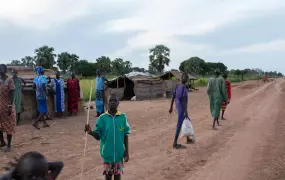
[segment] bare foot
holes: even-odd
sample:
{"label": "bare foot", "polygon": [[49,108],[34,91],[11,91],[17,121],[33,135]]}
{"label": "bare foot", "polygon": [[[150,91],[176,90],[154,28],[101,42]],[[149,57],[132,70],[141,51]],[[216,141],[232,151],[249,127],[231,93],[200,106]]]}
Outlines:
{"label": "bare foot", "polygon": [[37,124],[33,123],[32,126],[39,130],[40,130],[40,129]]}
{"label": "bare foot", "polygon": [[48,124],[44,124],[43,127],[43,128],[50,127]]}
{"label": "bare foot", "polygon": [[11,152],[11,147],[6,147],[4,150],[4,152]]}
{"label": "bare foot", "polygon": [[212,130],[219,130],[215,127],[212,127]]}

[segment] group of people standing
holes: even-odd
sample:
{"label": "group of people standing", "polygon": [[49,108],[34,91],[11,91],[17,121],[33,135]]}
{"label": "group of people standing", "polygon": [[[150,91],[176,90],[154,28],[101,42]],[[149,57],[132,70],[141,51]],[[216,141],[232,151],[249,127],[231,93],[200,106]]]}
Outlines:
{"label": "group of people standing", "polygon": [[[223,120],[225,120],[224,116],[227,105],[230,103],[231,97],[231,83],[227,80],[228,76],[226,72],[221,78],[221,73],[219,70],[215,70],[215,76],[212,78],[210,78],[207,87],[207,93],[209,97],[211,114],[213,118],[213,122],[212,129],[217,131],[216,124],[219,126],[220,113],[222,113],[221,118]],[[171,103],[169,111],[170,115],[173,111],[173,105],[175,100],[178,116],[178,120],[174,139],[173,148],[178,149],[186,147],[178,143],[178,139],[184,119],[190,119],[188,115],[188,93],[187,82],[189,81],[189,77],[187,73],[182,73],[182,79],[181,84],[177,85],[173,93],[173,97]],[[189,144],[194,143],[195,141],[194,137],[187,137],[186,143]]]}
{"label": "group of people standing", "polygon": [[[75,78],[75,73],[72,73],[70,78],[67,81],[66,89],[64,81],[60,76],[60,72],[56,72],[56,77],[52,79],[48,78],[44,75],[44,68],[40,66],[36,66],[35,71],[36,75],[33,82],[33,88],[35,91],[37,104],[37,108],[39,115],[38,117],[32,124],[36,129],[40,129],[38,125],[41,120],[43,123],[43,127],[49,127],[46,120],[50,118],[48,112],[48,103],[47,101],[50,96],[49,95],[53,96],[54,102],[54,112],[58,114],[59,117],[63,117],[65,111],[65,98],[68,102],[68,109],[69,115],[77,114],[78,110],[78,106],[80,95],[80,90],[79,79]],[[19,124],[20,120],[20,114],[24,111],[23,94],[23,87],[26,83],[18,74],[16,70],[12,70],[12,77],[8,77],[8,69],[6,64],[0,64],[0,148],[6,147],[5,151],[10,151],[11,147],[12,136],[15,131],[15,126]],[[3,132],[7,134],[7,141],[4,140],[4,136]],[[65,94],[68,94],[66,99]]]}

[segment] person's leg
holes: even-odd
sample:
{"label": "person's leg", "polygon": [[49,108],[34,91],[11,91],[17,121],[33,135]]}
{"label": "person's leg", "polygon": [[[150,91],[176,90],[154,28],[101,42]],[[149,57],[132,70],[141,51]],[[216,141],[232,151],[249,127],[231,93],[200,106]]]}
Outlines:
{"label": "person's leg", "polygon": [[7,150],[8,152],[11,148],[12,136],[12,134],[7,134]]}
{"label": "person's leg", "polygon": [[5,147],[6,146],[6,142],[5,142],[3,133],[4,132],[0,131],[0,147]]}
{"label": "person's leg", "polygon": [[115,175],[114,178],[114,180],[121,180],[121,175]]}
{"label": "person's leg", "polygon": [[112,176],[110,175],[105,175],[105,180],[112,180]]}
{"label": "person's leg", "polygon": [[216,130],[215,124],[217,119],[218,118],[214,118],[213,121],[212,129],[215,130]]}
{"label": "person's leg", "polygon": [[43,123],[43,128],[48,127],[50,127],[47,123],[45,118],[42,118],[44,125]]}
{"label": "person's leg", "polygon": [[42,113],[40,113],[39,116],[32,124],[36,129],[40,129],[38,126],[38,122],[41,121],[44,116],[44,114]]}
{"label": "person's leg", "polygon": [[16,116],[17,125],[19,125],[20,119],[20,113],[17,113]]}
{"label": "person's leg", "polygon": [[222,118],[220,119],[225,120],[224,116],[225,110],[222,110]]}
{"label": "person's leg", "polygon": [[175,148],[180,148],[183,146],[180,144],[178,144],[178,140],[181,129],[183,123],[184,117],[184,113],[182,112],[178,112],[178,120],[176,130],[174,141],[173,146]]}
{"label": "person's leg", "polygon": [[216,118],[217,125],[220,126],[221,126],[219,122],[219,118]]}

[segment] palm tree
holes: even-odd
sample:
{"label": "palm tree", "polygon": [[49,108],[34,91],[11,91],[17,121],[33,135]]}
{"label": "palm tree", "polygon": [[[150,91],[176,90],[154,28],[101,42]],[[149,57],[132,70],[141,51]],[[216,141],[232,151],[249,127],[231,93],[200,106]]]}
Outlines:
{"label": "palm tree", "polygon": [[25,56],[25,57],[21,59],[22,63],[22,65],[24,65],[26,67],[35,67],[35,59],[33,57],[29,56]]}
{"label": "palm tree", "polygon": [[44,68],[51,69],[55,63],[55,59],[56,55],[54,52],[54,48],[53,47],[45,46],[47,45],[40,47],[39,48],[35,50],[35,55],[36,53],[35,59],[37,63],[37,65],[40,65],[44,67]]}
{"label": "palm tree", "polygon": [[169,66],[170,60],[169,58],[170,54],[170,49],[167,47],[163,45],[156,45],[155,47],[150,49],[149,51],[150,55],[149,54],[150,66],[151,66],[157,70],[158,72],[163,73],[163,71],[165,67],[166,66],[164,65]]}

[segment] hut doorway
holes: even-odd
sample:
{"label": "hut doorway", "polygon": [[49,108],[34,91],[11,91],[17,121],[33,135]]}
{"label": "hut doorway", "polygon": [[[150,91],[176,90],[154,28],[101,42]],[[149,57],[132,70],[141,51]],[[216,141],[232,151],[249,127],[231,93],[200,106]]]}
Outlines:
{"label": "hut doorway", "polygon": [[[117,93],[117,94],[121,101],[122,100],[130,100],[135,96],[134,89],[134,82],[130,79],[126,77],[119,77],[119,78],[112,80],[109,85],[108,83],[108,88],[109,88],[113,89],[110,91]],[[117,90],[119,91],[121,88],[123,91],[121,94],[120,92],[116,92]]]}

